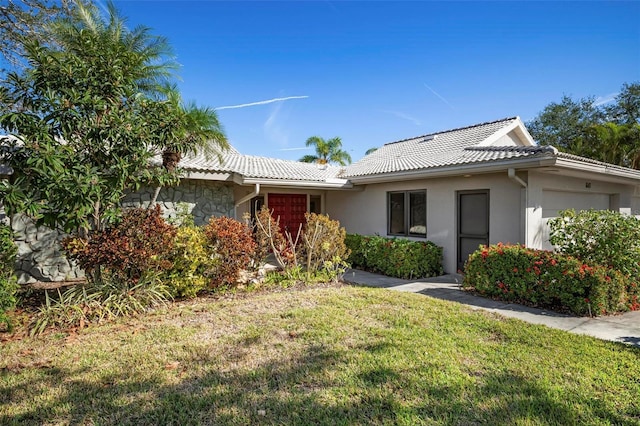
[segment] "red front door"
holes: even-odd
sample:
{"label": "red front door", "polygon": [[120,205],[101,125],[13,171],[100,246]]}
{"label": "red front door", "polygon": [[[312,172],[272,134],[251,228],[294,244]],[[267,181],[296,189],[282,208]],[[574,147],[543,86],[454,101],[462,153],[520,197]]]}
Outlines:
{"label": "red front door", "polygon": [[304,194],[277,194],[269,193],[268,198],[268,206],[273,216],[277,221],[279,217],[280,227],[282,231],[289,231],[295,237],[300,227],[305,221],[305,214],[307,210],[307,196]]}

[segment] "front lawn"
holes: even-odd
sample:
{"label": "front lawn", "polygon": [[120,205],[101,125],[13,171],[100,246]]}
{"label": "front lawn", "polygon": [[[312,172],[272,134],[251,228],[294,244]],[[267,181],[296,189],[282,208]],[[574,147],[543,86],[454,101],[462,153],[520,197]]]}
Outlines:
{"label": "front lawn", "polygon": [[0,349],[0,424],[332,424],[609,424],[640,425],[640,349],[527,324],[424,296],[383,290],[340,286],[240,295],[219,299],[201,299],[177,304],[139,318],[128,318],[107,325],[91,327],[72,334],[59,333],[2,342]]}

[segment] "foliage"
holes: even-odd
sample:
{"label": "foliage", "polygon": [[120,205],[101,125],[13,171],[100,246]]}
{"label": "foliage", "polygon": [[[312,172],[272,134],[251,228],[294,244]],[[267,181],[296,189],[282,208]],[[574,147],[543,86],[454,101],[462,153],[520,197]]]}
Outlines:
{"label": "foliage", "polygon": [[212,274],[210,285],[216,287],[223,285],[235,285],[240,271],[250,267],[256,247],[250,228],[246,225],[234,219],[223,217],[212,217],[209,222],[204,228],[204,232],[209,244],[215,254],[216,267]]}
{"label": "foliage", "polygon": [[203,229],[192,224],[181,225],[177,230],[172,249],[166,258],[172,263],[172,267],[163,272],[162,279],[166,284],[172,296],[177,297],[195,297],[197,293],[206,287],[210,279],[208,277],[215,268],[216,264]]}
{"label": "foliage", "polygon": [[182,100],[176,85],[161,88],[162,95],[167,99],[161,99],[154,103],[149,104],[148,115],[154,118],[148,122],[154,127],[148,129],[152,139],[151,144],[162,151],[163,165],[168,171],[174,171],[183,155],[203,152],[207,158],[216,155],[221,162],[220,151],[228,149],[229,145],[215,110],[208,107],[199,107],[194,102],[185,104]]}
{"label": "foliage", "polygon": [[442,258],[442,248],[429,241],[423,242],[397,238],[387,238],[376,236],[364,236],[351,234],[346,237],[346,245],[352,251],[347,260],[355,267],[390,276],[407,279],[443,275]]}
{"label": "foliage", "polygon": [[54,2],[47,0],[9,0],[0,7],[0,49],[0,53],[11,65],[19,67],[23,65],[24,45],[26,41],[37,37],[43,42],[48,40],[48,34],[46,30],[47,24],[61,16],[69,13],[71,5],[68,0],[62,0],[58,2]]}
{"label": "foliage", "polygon": [[315,282],[322,281],[334,281],[343,275],[349,265],[345,261],[349,251],[344,243],[346,232],[337,220],[332,220],[326,215],[320,215],[313,213],[305,213],[305,223],[302,229],[297,232],[295,236],[288,232],[282,233],[277,220],[273,218],[270,210],[264,206],[256,215],[256,239],[262,251],[271,250],[279,264],[283,269],[283,274],[291,281]]}
{"label": "foliage", "polygon": [[626,124],[630,125],[640,123],[640,82],[636,82],[632,83],[624,83],[621,88],[620,92],[616,95],[614,103],[606,107],[606,111],[608,119],[618,124]]}
{"label": "foliage", "polygon": [[307,163],[316,163],[320,164],[335,163],[343,166],[351,163],[352,160],[350,155],[342,149],[342,142],[340,138],[336,137],[326,140],[318,136],[313,136],[307,139],[306,144],[307,148],[313,146],[315,149],[315,155],[304,155],[299,161]]}
{"label": "foliage", "polygon": [[129,31],[113,5],[109,4],[109,16],[104,18],[97,6],[78,3],[71,16],[53,23],[49,29],[55,42],[44,44],[35,39],[25,45],[29,66],[22,74],[10,73],[0,89],[4,94],[0,99],[0,127],[14,136],[0,138],[0,159],[13,169],[11,180],[0,185],[0,193],[8,214],[26,212],[41,224],[86,236],[95,230],[100,230],[119,216],[119,203],[127,192],[137,190],[142,184],[175,182],[176,176],[164,173],[162,168],[148,166],[153,154],[149,129],[155,129],[154,118],[149,112],[155,103],[143,94],[153,94],[158,84],[170,76],[173,62],[168,59],[171,51],[165,39],[150,35],[147,28],[139,27]]}
{"label": "foliage", "polygon": [[527,123],[527,127],[534,139],[541,145],[551,145],[569,152],[574,152],[580,148],[576,145],[582,140],[585,131],[592,125],[601,123],[603,119],[603,112],[594,105],[595,101],[592,97],[576,100],[564,95],[559,103],[553,102],[546,106],[542,112],[531,121]]}
{"label": "foliage", "polygon": [[162,282],[158,271],[151,270],[146,272],[131,286],[123,286],[120,277],[107,272],[100,283],[92,283],[87,286],[80,285],[74,286],[63,292],[58,289],[58,298],[51,299],[47,291],[44,306],[40,307],[37,314],[33,317],[31,325],[31,335],[40,334],[48,329],[58,329],[83,328],[89,324],[124,316],[130,316],[144,312],[153,307],[166,304],[171,298],[170,291]]}
{"label": "foliage", "polygon": [[[553,252],[529,249],[523,246],[498,244],[489,246],[483,246],[471,255],[465,265],[464,286],[484,295],[500,299],[562,311],[568,311],[577,315],[601,315],[640,308],[637,298],[637,282],[629,282],[625,276],[616,270],[594,264],[589,264],[572,257]],[[627,293],[627,288],[635,288],[635,295]]]}
{"label": "foliage", "polygon": [[86,271],[94,283],[98,284],[101,279],[102,271],[107,271],[113,279],[122,282],[124,286],[135,285],[140,277],[150,271],[168,269],[170,265],[166,258],[172,249],[176,232],[175,228],[164,220],[160,206],[156,205],[153,209],[134,208],[125,211],[120,222],[102,231],[96,232],[90,240],[71,237],[63,240],[63,247],[67,253],[67,257],[78,262],[79,266]]}
{"label": "foliage", "polygon": [[286,268],[297,264],[296,253],[296,247],[289,244],[289,239],[283,234],[279,225],[279,219],[273,218],[272,212],[264,205],[256,214],[254,226],[255,238],[257,245],[257,252],[259,253],[261,261],[266,259],[267,255],[271,252],[275,256],[277,264],[281,267]]}
{"label": "foliage", "polygon": [[305,223],[302,239],[304,245],[303,256],[305,260],[305,268],[307,272],[312,274],[317,272],[326,268],[327,263],[338,262],[347,258],[349,252],[345,244],[345,238],[346,232],[344,228],[340,227],[339,221],[330,219],[328,215],[321,215],[313,213],[305,213],[306,225]]}
{"label": "foliage", "polygon": [[566,152],[626,167],[640,169],[640,82],[624,83],[613,104],[607,105],[596,105],[594,98],[576,100],[564,95],[559,103],[551,103],[531,121],[527,123],[527,127],[536,141],[542,145],[552,145]]}
{"label": "foliage", "polygon": [[608,210],[585,210],[577,213],[572,209],[559,212],[558,217],[550,219],[548,223],[550,230],[550,242],[561,252],[567,255],[575,257],[587,263],[603,265],[619,271],[635,280],[640,280],[640,220],[635,217]]}
{"label": "foliage", "polygon": [[8,329],[11,329],[11,324],[6,314],[7,311],[15,307],[16,301],[15,295],[18,288],[17,280],[14,274],[15,266],[15,261],[17,253],[17,247],[13,240],[13,234],[10,227],[0,223],[0,323],[5,323]]}

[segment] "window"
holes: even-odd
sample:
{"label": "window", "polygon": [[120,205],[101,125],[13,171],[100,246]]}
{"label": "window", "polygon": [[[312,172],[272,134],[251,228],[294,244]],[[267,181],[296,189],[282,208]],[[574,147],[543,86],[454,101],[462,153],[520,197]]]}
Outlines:
{"label": "window", "polygon": [[388,213],[387,218],[389,235],[398,235],[426,237],[426,190],[413,191],[388,192]]}

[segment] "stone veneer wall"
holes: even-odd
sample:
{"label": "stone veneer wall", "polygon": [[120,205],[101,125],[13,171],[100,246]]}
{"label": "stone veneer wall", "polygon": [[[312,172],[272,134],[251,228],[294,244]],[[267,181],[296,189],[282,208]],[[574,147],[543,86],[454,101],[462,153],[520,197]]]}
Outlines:
{"label": "stone veneer wall", "polygon": [[[64,234],[45,227],[37,228],[31,220],[22,215],[18,215],[11,218],[11,224],[16,236],[16,242],[18,246],[18,256],[16,264],[16,273],[21,283],[26,283],[38,281],[61,281],[84,277],[83,271],[71,264],[65,257],[60,247],[60,241],[64,238]],[[198,225],[204,224],[213,216],[234,216],[234,200],[232,184],[208,181],[182,180],[181,184],[174,188],[163,188],[160,192],[156,202],[163,208],[165,218],[175,218],[179,202],[186,204]],[[122,205],[126,207],[148,206],[154,192],[154,188],[146,188],[138,192],[127,196]]]}
{"label": "stone veneer wall", "polygon": [[[234,197],[232,184],[211,181],[191,180],[183,179],[178,187],[162,188],[156,201],[162,208],[166,219],[175,218],[178,204],[186,204],[197,225],[205,224],[213,216],[219,217],[221,216],[234,217]],[[155,188],[147,188],[127,196],[123,202],[123,206],[128,207],[142,206],[147,207],[153,196]]]}

